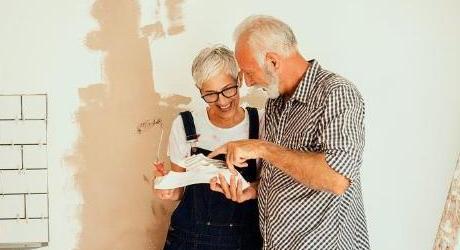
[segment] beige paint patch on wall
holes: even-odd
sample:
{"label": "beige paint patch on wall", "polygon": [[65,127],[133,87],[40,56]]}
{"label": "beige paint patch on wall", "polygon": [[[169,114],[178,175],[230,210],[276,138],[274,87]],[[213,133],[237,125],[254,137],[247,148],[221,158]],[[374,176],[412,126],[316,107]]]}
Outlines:
{"label": "beige paint patch on wall", "polygon": [[167,8],[167,16],[170,24],[168,28],[168,34],[170,35],[174,35],[183,32],[184,30],[183,18],[182,7],[184,0],[165,0],[165,4]]}
{"label": "beige paint patch on wall", "polygon": [[[152,67],[152,57],[150,50],[149,41],[179,34],[186,30],[182,21],[182,0],[168,0],[164,2],[168,19],[164,26],[160,20],[153,20],[154,23],[141,26],[139,22],[140,16],[140,7],[138,1],[128,0],[98,0],[94,3],[91,13],[100,25],[98,30],[90,32],[87,36],[86,45],[89,49],[103,52],[104,56],[103,65],[104,79],[102,83],[93,84],[79,90],[81,105],[76,115],[80,128],[80,136],[73,153],[67,158],[68,162],[76,168],[77,173],[76,178],[84,200],[81,212],[82,227],[78,246],[79,250],[110,249],[136,250],[159,249],[163,247],[171,213],[178,203],[161,201],[154,198],[151,186],[151,164],[156,160],[158,149],[162,161],[167,160],[166,151],[171,123],[181,109],[191,101],[189,97],[175,95],[163,98],[155,90]],[[251,90],[242,100],[253,106],[262,107],[265,100],[263,96]],[[163,127],[164,133],[161,137]]]}
{"label": "beige paint patch on wall", "polygon": [[[164,37],[167,35],[172,36],[177,35],[185,31],[185,27],[183,17],[183,8],[184,0],[156,0],[155,3],[154,22],[141,27],[141,30],[144,35],[156,39]],[[161,20],[163,15],[165,16],[165,20]]]}
{"label": "beige paint patch on wall", "polygon": [[80,127],[80,136],[73,153],[67,159],[77,170],[76,178],[84,200],[84,204],[81,209],[82,228],[78,248],[82,250],[107,249],[128,249],[133,250],[158,249],[163,246],[166,229],[169,222],[169,214],[175,204],[160,202],[153,198],[150,179],[151,175],[151,163],[155,160],[161,131],[159,122],[155,124],[147,121],[160,121],[165,129],[161,150],[162,159],[165,159],[168,134],[171,122],[180,110],[178,106],[190,103],[190,98],[177,95],[162,99],[154,90],[151,58],[149,49],[148,38],[139,36],[139,7],[137,1],[127,0],[99,0],[94,3],[92,14],[99,24],[99,29],[88,34],[87,43],[88,48],[104,52],[103,70],[105,77],[104,81],[79,90],[81,105],[77,113],[77,121]]}

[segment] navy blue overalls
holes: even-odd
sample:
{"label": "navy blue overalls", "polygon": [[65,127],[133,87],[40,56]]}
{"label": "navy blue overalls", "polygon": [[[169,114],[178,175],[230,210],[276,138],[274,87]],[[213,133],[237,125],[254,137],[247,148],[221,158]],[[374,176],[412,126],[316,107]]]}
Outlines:
{"label": "navy blue overalls", "polygon": [[[234,250],[238,249],[253,250],[261,249],[262,240],[259,229],[257,199],[253,199],[242,203],[237,203],[226,198],[223,194],[210,190],[209,184],[194,184],[186,187],[181,201],[171,217],[171,222],[164,249],[169,250],[212,250],[216,249],[223,250]],[[181,113],[187,139],[187,141],[192,141],[198,138],[191,112],[187,111]],[[257,139],[259,132],[259,122],[257,109],[248,107],[249,121],[250,121],[249,136],[250,139]],[[248,167],[237,169],[248,182],[252,182],[256,181],[257,170],[255,160],[248,161]],[[201,154],[208,155],[210,151],[197,147],[192,147],[191,154]],[[225,160],[225,155],[218,155],[215,159]]]}

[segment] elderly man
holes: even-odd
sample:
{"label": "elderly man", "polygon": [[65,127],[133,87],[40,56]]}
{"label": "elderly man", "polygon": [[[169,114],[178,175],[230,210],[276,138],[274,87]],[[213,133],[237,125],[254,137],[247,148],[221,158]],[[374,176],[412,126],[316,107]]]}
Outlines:
{"label": "elderly man", "polygon": [[[209,157],[225,153],[228,166],[246,167],[245,161],[249,159],[261,159],[260,183],[258,189],[260,227],[264,242],[264,249],[369,249],[367,228],[361,192],[360,173],[364,143],[364,100],[354,85],[346,79],[321,67],[316,60],[307,60],[299,53],[295,36],[289,26],[277,19],[267,16],[253,16],[244,20],[235,30],[236,50],[236,58],[247,85],[263,88],[270,96],[265,109],[265,122],[263,140],[241,140],[228,143],[216,149]],[[229,186],[222,178],[219,185],[214,179],[211,184],[211,189],[224,193],[226,197],[238,202],[255,198],[253,190],[242,191],[239,182],[232,179]]]}

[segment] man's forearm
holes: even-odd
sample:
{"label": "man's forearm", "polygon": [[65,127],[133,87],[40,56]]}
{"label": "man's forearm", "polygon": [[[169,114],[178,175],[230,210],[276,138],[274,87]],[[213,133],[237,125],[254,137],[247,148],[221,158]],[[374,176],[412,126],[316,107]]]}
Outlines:
{"label": "man's forearm", "polygon": [[303,152],[291,150],[269,142],[261,142],[259,154],[261,158],[269,162],[301,183],[313,189],[330,192],[339,195],[344,193],[350,184],[348,179],[333,170],[327,163],[323,153]]}

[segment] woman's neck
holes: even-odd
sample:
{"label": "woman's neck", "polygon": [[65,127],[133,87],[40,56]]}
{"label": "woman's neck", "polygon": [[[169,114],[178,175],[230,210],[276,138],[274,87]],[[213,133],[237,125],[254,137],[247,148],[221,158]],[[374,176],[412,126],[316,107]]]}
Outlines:
{"label": "woman's neck", "polygon": [[235,115],[229,118],[225,118],[221,117],[209,109],[207,109],[207,114],[211,123],[215,126],[221,128],[229,128],[233,127],[237,125],[243,121],[245,117],[245,112],[243,108],[239,107]]}

